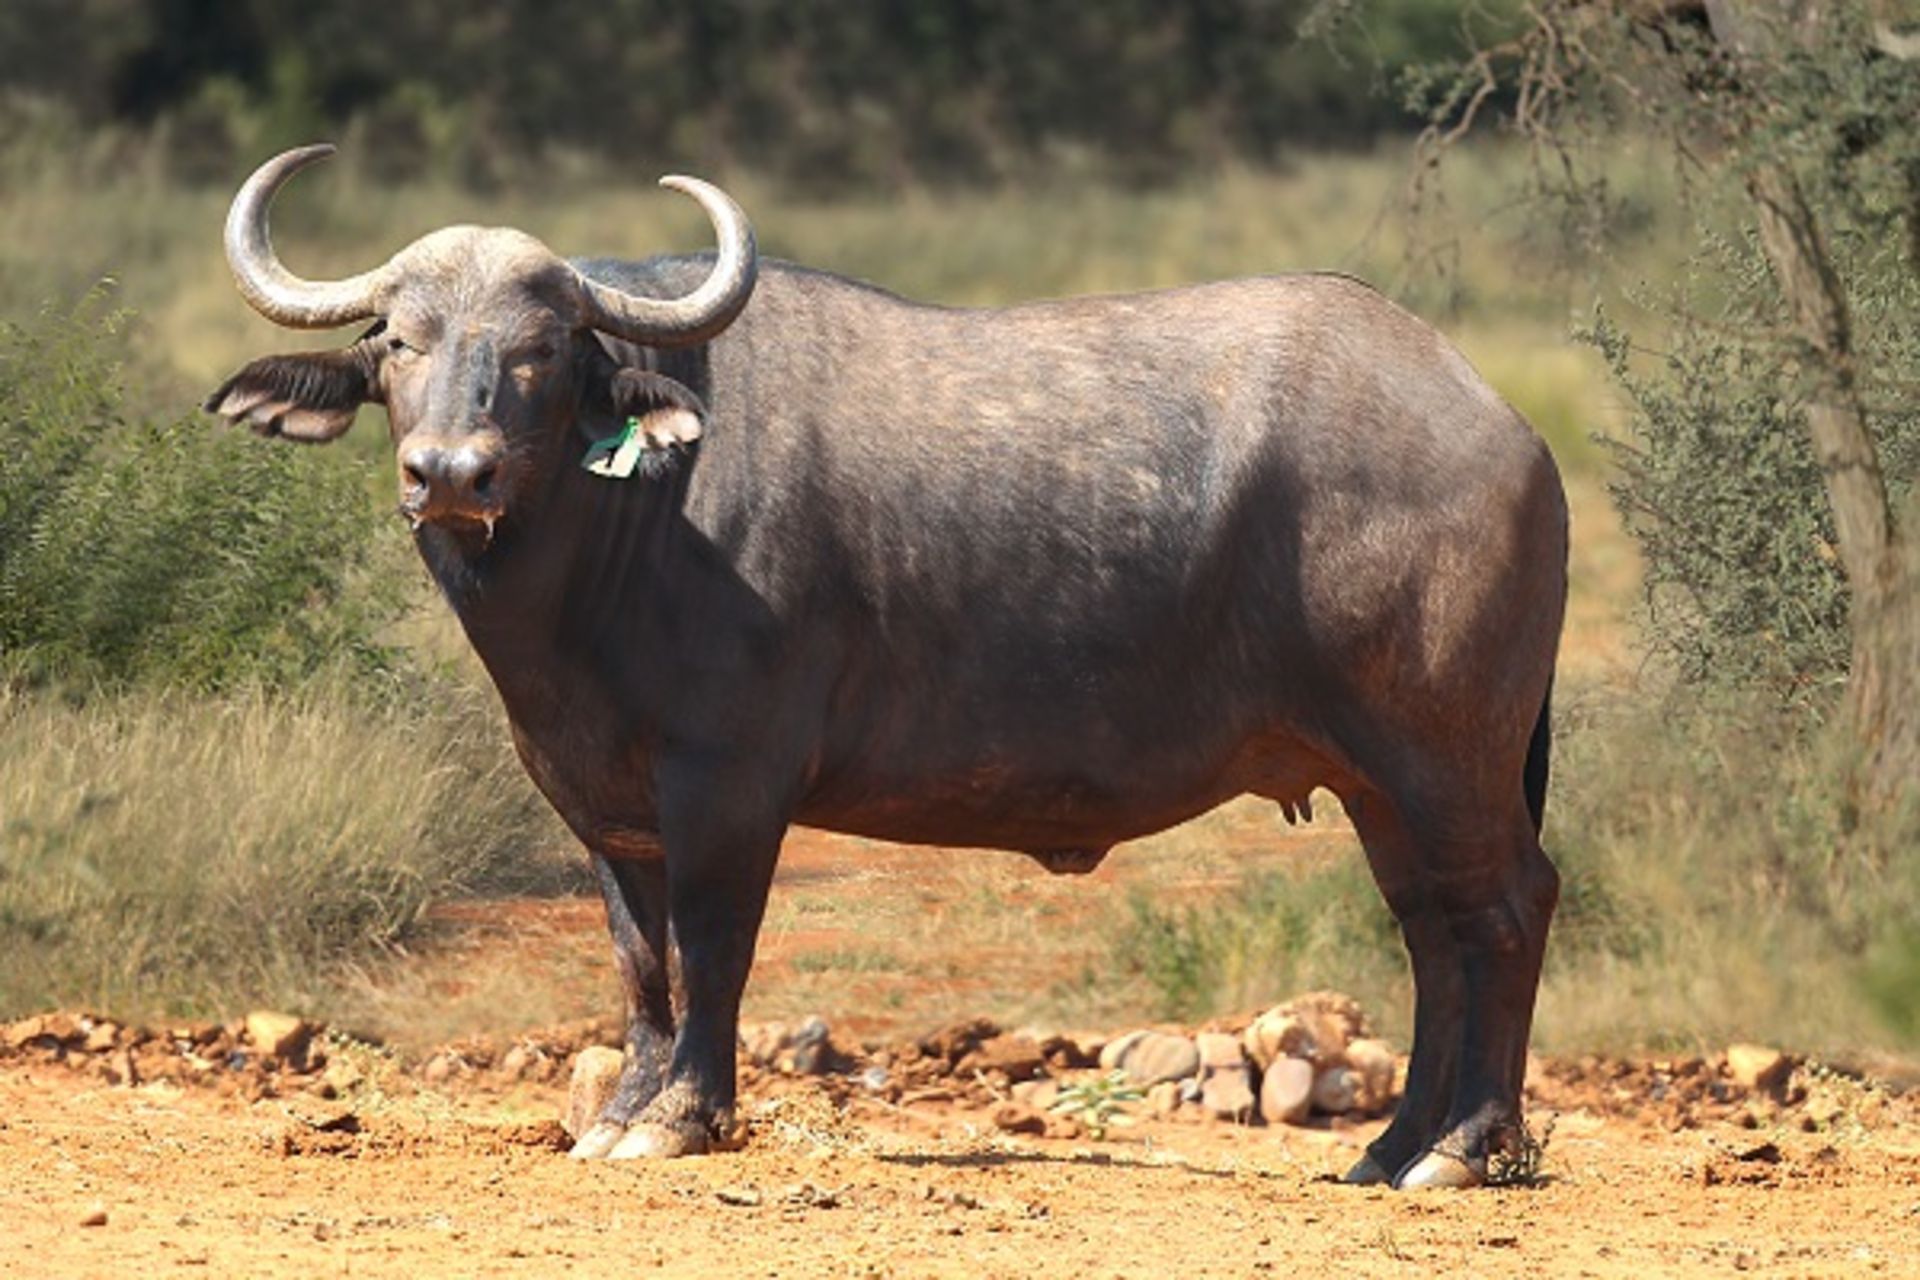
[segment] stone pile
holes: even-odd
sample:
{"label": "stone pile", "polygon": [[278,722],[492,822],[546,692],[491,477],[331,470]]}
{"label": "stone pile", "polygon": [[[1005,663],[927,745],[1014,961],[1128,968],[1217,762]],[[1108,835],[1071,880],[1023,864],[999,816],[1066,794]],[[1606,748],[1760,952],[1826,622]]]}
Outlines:
{"label": "stone pile", "polygon": [[1149,1110],[1168,1116],[1191,1104],[1208,1116],[1240,1123],[1303,1124],[1315,1114],[1369,1116],[1385,1112],[1395,1096],[1395,1056],[1387,1044],[1371,1037],[1364,1011],[1349,997],[1332,992],[1313,992],[1264,1011],[1235,1034],[1222,1030],[1204,1031],[1195,1036],[1165,1031],[1136,1031],[1107,1042],[1099,1059],[1102,1069],[1122,1071],[1132,1083],[1147,1091]]}

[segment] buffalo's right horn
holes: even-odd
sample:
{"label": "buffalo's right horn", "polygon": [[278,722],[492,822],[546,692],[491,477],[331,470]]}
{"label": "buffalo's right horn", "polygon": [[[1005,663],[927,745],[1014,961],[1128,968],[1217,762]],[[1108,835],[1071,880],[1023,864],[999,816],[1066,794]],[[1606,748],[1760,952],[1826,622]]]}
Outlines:
{"label": "buffalo's right horn", "polygon": [[715,230],[719,251],[707,279],[691,293],[676,299],[657,299],[636,295],[580,276],[580,284],[589,322],[594,328],[640,345],[674,347],[694,345],[708,341],[727,327],[745,306],[754,289],[757,273],[757,252],[751,224],[735,201],[720,189],[693,177],[671,176],[661,178],[661,185],[686,193],[702,206]]}
{"label": "buffalo's right horn", "polygon": [[296,328],[329,328],[377,315],[387,283],[387,267],[338,281],[309,281],[294,275],[281,264],[270,242],[267,209],[279,188],[297,171],[334,153],[332,144],[318,144],[283,152],[260,166],[239,190],[230,207],[224,234],[226,255],[240,293],[259,313],[281,325]]}

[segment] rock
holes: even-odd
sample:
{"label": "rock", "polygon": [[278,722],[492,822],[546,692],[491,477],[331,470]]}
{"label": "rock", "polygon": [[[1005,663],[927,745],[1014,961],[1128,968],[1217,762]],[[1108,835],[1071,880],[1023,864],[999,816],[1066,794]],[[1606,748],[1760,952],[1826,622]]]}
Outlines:
{"label": "rock", "polygon": [[86,1032],[79,1021],[74,1015],[64,1012],[56,1012],[42,1017],[42,1035],[55,1041],[62,1046],[78,1044],[84,1041]]}
{"label": "rock", "polygon": [[919,1044],[920,1051],[928,1056],[945,1060],[949,1064],[957,1063],[981,1043],[1000,1034],[1000,1026],[987,1018],[976,1018],[943,1028],[924,1038]]}
{"label": "rock", "polygon": [[1242,1043],[1248,1057],[1263,1071],[1275,1060],[1282,1057],[1313,1058],[1319,1051],[1312,1034],[1304,1020],[1281,1006],[1259,1015],[1243,1034]]}
{"label": "rock", "polygon": [[1352,1040],[1370,1035],[1365,1013],[1353,998],[1330,990],[1306,993],[1269,1010],[1249,1027],[1244,1038],[1250,1056],[1261,1065],[1283,1056],[1307,1058],[1321,1069],[1340,1062],[1343,1049]]}
{"label": "rock", "polygon": [[24,1019],[8,1024],[0,1035],[0,1041],[7,1049],[16,1051],[24,1048],[42,1035],[43,1019],[36,1016]]}
{"label": "rock", "polygon": [[1803,1108],[1803,1118],[1809,1131],[1821,1131],[1830,1130],[1847,1117],[1849,1108],[1846,1101],[1828,1088],[1816,1088],[1810,1092]]}
{"label": "rock", "polygon": [[365,1077],[362,1071],[346,1058],[337,1058],[328,1064],[323,1080],[340,1094],[349,1093],[363,1083]]}
{"label": "rock", "polygon": [[1737,1043],[1729,1046],[1727,1053],[1728,1070],[1733,1080],[1742,1087],[1755,1092],[1773,1092],[1785,1083],[1791,1070],[1791,1060],[1779,1050],[1765,1046],[1747,1043]]}
{"label": "rock", "polygon": [[1200,1103],[1208,1114],[1239,1123],[1249,1122],[1257,1105],[1241,1037],[1217,1032],[1203,1032],[1196,1038],[1195,1047],[1199,1059]]}
{"label": "rock", "polygon": [[1331,1115],[1343,1115],[1356,1109],[1361,1089],[1361,1077],[1350,1066],[1334,1065],[1320,1070],[1315,1074],[1310,1093],[1312,1109]]}
{"label": "rock", "polygon": [[1186,1037],[1169,1033],[1149,1032],[1135,1041],[1118,1058],[1118,1066],[1136,1084],[1147,1085],[1194,1076],[1200,1068],[1200,1053],[1194,1042]]}
{"label": "rock", "polygon": [[1049,1066],[1058,1070],[1075,1070],[1093,1067],[1097,1065],[1102,1042],[1097,1038],[1073,1033],[1054,1033],[1035,1037]]}
{"label": "rock", "polygon": [[602,1046],[592,1046],[581,1051],[574,1059],[563,1126],[570,1137],[577,1139],[591,1127],[603,1107],[615,1091],[624,1063],[622,1051]]}
{"label": "rock", "polygon": [[136,1085],[141,1081],[132,1052],[127,1049],[121,1049],[110,1057],[107,1072],[107,1078],[112,1084],[131,1086]]}
{"label": "rock", "polygon": [[1059,1097],[1059,1084],[1050,1077],[1014,1083],[1010,1091],[1013,1100],[1045,1112]]}
{"label": "rock", "polygon": [[518,1080],[524,1078],[535,1063],[537,1054],[526,1045],[521,1042],[511,1047],[502,1057],[497,1067],[500,1074],[512,1080]]}
{"label": "rock", "polygon": [[1250,1075],[1244,1066],[1214,1072],[1202,1081],[1201,1104],[1208,1114],[1240,1124],[1251,1123],[1256,1109],[1256,1099],[1252,1089]]}
{"label": "rock", "polygon": [[809,1017],[793,1035],[791,1051],[793,1070],[800,1075],[825,1075],[840,1069],[846,1065],[846,1059],[835,1048],[831,1041],[829,1025],[818,1015]]}
{"label": "rock", "polygon": [[1103,1044],[1097,1056],[1097,1063],[1102,1071],[1111,1071],[1119,1068],[1122,1057],[1135,1045],[1150,1033],[1142,1030],[1128,1033]]}
{"label": "rock", "polygon": [[450,1054],[441,1053],[429,1060],[421,1070],[421,1076],[424,1082],[431,1085],[438,1085],[446,1083],[454,1075],[455,1063]]}
{"label": "rock", "polygon": [[256,1011],[247,1015],[245,1022],[247,1036],[262,1055],[288,1062],[301,1055],[305,1049],[314,1029],[312,1025],[295,1016],[271,1011]]}
{"label": "rock", "polygon": [[993,1123],[1003,1132],[1040,1136],[1047,1132],[1047,1117],[1035,1108],[1019,1102],[1007,1102],[998,1107],[993,1114]]}
{"label": "rock", "polygon": [[982,1042],[958,1062],[960,1071],[999,1071],[1011,1081],[1026,1081],[1042,1073],[1045,1067],[1045,1057],[1039,1044],[1029,1037],[1014,1032],[996,1036]]}
{"label": "rock", "polygon": [[1338,992],[1311,992],[1267,1010],[1250,1024],[1241,1038],[1248,1055],[1262,1069],[1280,1057],[1295,1057],[1311,1061],[1322,1069],[1342,1062],[1342,1051],[1351,1040],[1367,1036],[1367,1020],[1358,1003]]}
{"label": "rock", "polygon": [[1245,1057],[1240,1038],[1229,1034],[1214,1032],[1202,1032],[1194,1039],[1203,1075],[1210,1071],[1244,1069]]}
{"label": "rock", "polygon": [[1361,1038],[1350,1041],[1345,1052],[1346,1063],[1358,1074],[1357,1109],[1370,1116],[1386,1111],[1393,1101],[1397,1056],[1389,1045],[1379,1039]]}
{"label": "rock", "polygon": [[1179,1081],[1164,1081],[1150,1087],[1146,1092],[1146,1104],[1152,1114],[1163,1117],[1171,1116],[1178,1111],[1182,1103],[1182,1089]]}
{"label": "rock", "polygon": [[16,1051],[31,1047],[58,1050],[83,1042],[87,1033],[72,1015],[64,1013],[51,1013],[27,1018],[8,1025],[0,1036],[0,1044],[11,1050]]}
{"label": "rock", "polygon": [[95,1054],[109,1053],[116,1046],[119,1028],[114,1022],[102,1020],[94,1023],[85,1036],[84,1047],[87,1052]]}
{"label": "rock", "polygon": [[340,1133],[357,1133],[360,1128],[359,1116],[352,1106],[333,1100],[308,1096],[289,1098],[280,1104],[291,1118],[306,1128],[319,1132]]}
{"label": "rock", "polygon": [[791,1044],[791,1032],[783,1022],[770,1022],[742,1029],[741,1045],[750,1060],[764,1068],[771,1068],[776,1065],[781,1054]]}
{"label": "rock", "polygon": [[1259,1113],[1267,1123],[1296,1125],[1305,1122],[1310,1111],[1314,1077],[1313,1065],[1304,1059],[1283,1057],[1273,1061],[1263,1075],[1259,1098]]}
{"label": "rock", "polygon": [[103,1204],[96,1202],[79,1218],[78,1225],[82,1227],[101,1227],[107,1225],[108,1221],[107,1210]]}

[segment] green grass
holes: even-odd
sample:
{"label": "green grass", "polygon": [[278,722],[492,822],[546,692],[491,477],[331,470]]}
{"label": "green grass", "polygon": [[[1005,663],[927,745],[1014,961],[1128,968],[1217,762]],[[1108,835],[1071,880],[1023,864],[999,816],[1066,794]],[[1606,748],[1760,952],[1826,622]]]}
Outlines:
{"label": "green grass", "polygon": [[803,974],[818,974],[834,972],[861,974],[911,973],[913,966],[890,948],[872,946],[852,946],[799,952],[790,957],[789,963],[796,972]]}

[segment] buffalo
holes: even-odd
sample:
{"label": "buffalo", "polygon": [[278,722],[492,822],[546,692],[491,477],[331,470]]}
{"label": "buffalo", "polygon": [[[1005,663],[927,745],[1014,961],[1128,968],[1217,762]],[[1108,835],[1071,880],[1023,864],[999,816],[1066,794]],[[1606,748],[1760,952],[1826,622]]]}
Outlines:
{"label": "buffalo", "polygon": [[345,432],[362,403],[385,405],[396,453],[399,505],[425,562],[495,684],[527,773],[588,850],[604,898],[628,1013],[619,1089],[573,1151],[579,1157],[670,1156],[709,1150],[732,1128],[737,1015],[783,835],[790,822],[906,843],[1021,850],[1055,871],[1086,871],[1117,843],[1162,830],[1248,792],[1300,813],[1317,787],[1340,798],[1405,939],[1417,988],[1411,1068],[1399,1111],[1347,1178],[1406,1187],[1475,1185],[1525,1140],[1519,1091],[1557,877],[1538,840],[1548,779],[1550,686],[1566,595],[1567,509],[1555,465],[1539,437],[1436,331],[1353,278],[1313,272],[979,310],[922,305],[852,279],[758,257],[748,219],[724,192],[689,177],[662,180],[700,203],[718,236],[715,254],[568,262],[519,230],[456,226],[428,234],[374,270],[342,281],[305,281],[282,266],[268,239],[267,208],[284,181],[333,149],[315,145],[273,157],[239,189],[226,224],[226,253],[243,297],[272,322],[307,329],[371,322],[345,349],[256,359],[211,394],[208,410],[265,435],[324,442]]}

